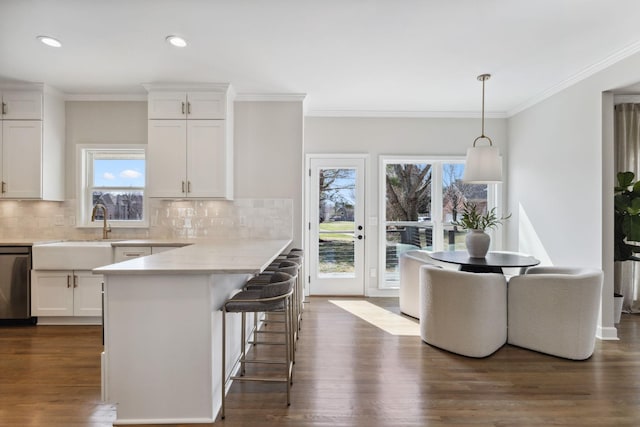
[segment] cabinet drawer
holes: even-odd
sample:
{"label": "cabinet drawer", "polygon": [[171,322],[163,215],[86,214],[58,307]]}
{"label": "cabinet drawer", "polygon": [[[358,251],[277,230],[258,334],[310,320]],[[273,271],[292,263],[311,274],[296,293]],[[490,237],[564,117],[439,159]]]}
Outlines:
{"label": "cabinet drawer", "polygon": [[151,247],[146,246],[144,247],[116,247],[114,250],[114,262],[120,262],[135,258],[144,256],[151,255]]}

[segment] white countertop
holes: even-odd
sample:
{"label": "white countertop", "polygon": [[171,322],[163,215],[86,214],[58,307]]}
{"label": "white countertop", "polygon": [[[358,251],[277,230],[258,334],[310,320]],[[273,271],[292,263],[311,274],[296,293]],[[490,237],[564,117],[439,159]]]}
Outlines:
{"label": "white countertop", "polygon": [[[243,273],[256,274],[263,270],[290,244],[292,240],[240,240],[196,241],[191,240],[189,245],[169,251],[130,260],[94,269],[93,272],[97,274],[151,274],[155,273],[176,274],[239,274]],[[146,240],[138,240],[138,243]],[[139,243],[140,247],[145,244]],[[123,242],[112,242],[120,244]]]}
{"label": "white countertop", "polygon": [[46,240],[30,238],[9,238],[5,239],[0,239],[0,246],[31,246],[39,244],[43,244],[57,241],[59,240]]}
{"label": "white countertop", "polygon": [[199,242],[199,240],[189,239],[167,239],[147,238],[145,239],[138,239],[116,240],[111,241],[112,247],[132,247],[143,246],[166,247],[178,247],[191,245],[195,243]]}

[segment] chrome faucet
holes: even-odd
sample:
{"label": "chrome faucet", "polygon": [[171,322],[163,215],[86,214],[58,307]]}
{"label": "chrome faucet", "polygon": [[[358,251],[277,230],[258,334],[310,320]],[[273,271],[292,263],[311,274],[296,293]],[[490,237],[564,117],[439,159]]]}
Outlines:
{"label": "chrome faucet", "polygon": [[107,220],[107,210],[105,206],[103,204],[97,203],[93,208],[91,216],[91,222],[94,222],[96,219],[96,212],[98,208],[102,209],[103,215],[103,239],[108,239],[108,233],[111,232],[111,227],[108,225]]}

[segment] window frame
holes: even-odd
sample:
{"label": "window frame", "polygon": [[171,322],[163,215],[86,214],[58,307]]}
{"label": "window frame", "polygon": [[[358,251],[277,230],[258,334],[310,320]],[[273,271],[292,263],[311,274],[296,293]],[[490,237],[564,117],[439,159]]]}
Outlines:
{"label": "window frame", "polygon": [[[77,216],[78,220],[76,226],[80,228],[102,228],[102,221],[91,221],[91,214],[93,207],[92,201],[93,181],[93,161],[97,156],[107,154],[143,154],[145,161],[145,187],[134,187],[135,190],[143,190],[143,218],[139,220],[108,220],[111,229],[120,228],[149,228],[149,215],[148,210],[149,202],[148,189],[147,144],[83,144],[77,146],[77,193],[78,198],[77,209]],[[117,191],[131,189],[131,187],[115,187],[105,187]]]}
{"label": "window frame", "polygon": [[[420,222],[421,225],[427,225],[432,227],[434,236],[441,236],[450,224],[443,221],[443,164],[465,163],[465,156],[421,156],[417,155],[409,156],[381,155],[379,159],[379,166],[378,173],[379,177],[378,198],[379,202],[378,253],[378,289],[399,289],[399,282],[386,280],[386,222],[386,168],[387,164],[408,163],[426,163],[432,165],[431,202],[431,220]],[[487,184],[487,208],[491,209],[495,207],[497,212],[501,212],[502,203],[501,190],[501,184]],[[502,226],[495,229],[486,230],[491,237],[491,250],[502,250]],[[445,250],[440,239],[434,239],[434,246],[433,251],[440,251]]]}

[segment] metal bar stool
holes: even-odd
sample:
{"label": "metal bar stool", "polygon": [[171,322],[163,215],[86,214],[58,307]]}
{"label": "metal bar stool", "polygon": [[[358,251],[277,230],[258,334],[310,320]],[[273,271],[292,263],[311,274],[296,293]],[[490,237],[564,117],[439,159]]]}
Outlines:
{"label": "metal bar stool", "polygon": [[[288,260],[284,260],[279,263],[276,271],[263,272],[259,275],[254,277],[247,282],[244,288],[246,290],[260,290],[263,286],[268,285],[271,281],[275,272],[287,273],[295,278],[295,283],[297,283],[298,277],[299,265],[295,262]],[[254,323],[253,328],[249,335],[253,335],[253,339],[247,342],[251,344],[260,344],[264,342],[258,340],[257,333],[271,334],[275,331],[264,328],[259,328],[258,313],[254,317]],[[295,363],[295,340],[297,336],[295,328],[295,301],[296,289],[294,284],[294,289],[292,297],[292,313],[293,311],[291,333],[292,345],[291,350],[293,363]],[[264,320],[264,324],[282,323],[286,320],[275,320],[270,318]]]}
{"label": "metal bar stool", "polygon": [[277,261],[271,264],[265,269],[265,273],[277,271],[279,263],[284,260],[295,262],[298,266],[298,273],[296,277],[296,281],[293,298],[294,304],[293,308],[294,312],[294,336],[297,341],[298,336],[299,336],[302,304],[303,296],[301,275],[300,274],[303,264],[303,256],[298,251],[277,257]]}
{"label": "metal bar stool", "polygon": [[[296,278],[288,274],[281,272],[276,272],[272,275],[270,284],[262,286],[260,290],[246,290],[238,293],[224,303],[222,307],[222,376],[223,380],[222,391],[221,418],[225,419],[225,408],[226,388],[229,381],[234,380],[245,381],[286,382],[287,405],[290,406],[290,389],[293,379],[293,365],[291,357],[291,346],[292,308],[291,299]],[[285,312],[284,332],[284,342],[276,344],[285,346],[285,354],[283,360],[271,359],[248,359],[246,352],[246,314],[251,312],[255,315],[261,312]],[[226,370],[226,319],[227,313],[242,313],[241,350],[239,358],[235,361],[228,377]],[[285,365],[285,375],[275,377],[271,376],[245,376],[245,367],[247,363],[256,364],[280,364]],[[239,375],[233,375],[239,365]]]}

